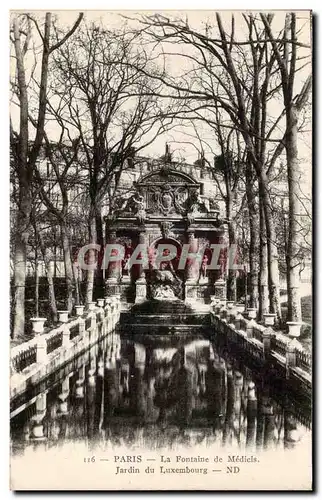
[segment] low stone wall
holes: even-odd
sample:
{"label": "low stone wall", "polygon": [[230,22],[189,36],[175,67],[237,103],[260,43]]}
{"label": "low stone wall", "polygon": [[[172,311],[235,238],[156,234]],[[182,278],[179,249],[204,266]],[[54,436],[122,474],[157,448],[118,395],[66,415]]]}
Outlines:
{"label": "low stone wall", "polygon": [[297,378],[303,386],[309,389],[311,388],[312,379],[311,375],[312,365],[311,355],[303,348],[298,340],[291,335],[285,335],[280,332],[275,330],[272,326],[265,326],[260,324],[253,318],[246,318],[246,313],[242,312],[243,306],[230,303],[227,304],[225,300],[212,300],[212,322],[216,331],[223,336],[230,342],[240,345],[253,357],[264,362],[269,359],[274,361],[285,369],[285,374],[286,378]]}
{"label": "low stone wall", "polygon": [[[115,327],[119,320],[120,316],[121,305],[119,296],[99,299],[97,305],[92,303],[89,310],[79,316],[69,319],[61,314],[62,320],[56,329],[36,333],[30,340],[11,349],[10,362],[10,399],[12,400],[26,391],[28,387],[38,384],[79,354],[87,349],[98,341],[114,331]],[[77,313],[83,312],[78,307]]]}

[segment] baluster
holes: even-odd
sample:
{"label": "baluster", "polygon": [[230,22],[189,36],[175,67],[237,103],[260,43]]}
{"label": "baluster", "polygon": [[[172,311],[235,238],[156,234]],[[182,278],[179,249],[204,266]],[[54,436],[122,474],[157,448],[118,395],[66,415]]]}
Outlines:
{"label": "baluster", "polygon": [[69,413],[68,406],[68,401],[67,401],[70,391],[70,383],[69,376],[67,376],[63,381],[61,385],[61,391],[59,395],[58,394],[59,403],[58,414],[61,415],[66,415]]}
{"label": "baluster", "polygon": [[272,446],[275,442],[275,420],[274,409],[272,404],[268,402],[263,408],[263,412],[265,416],[265,420],[264,441],[264,448],[266,449]]}
{"label": "baluster", "polygon": [[36,413],[31,419],[32,424],[31,435],[31,439],[34,441],[42,441],[46,440],[44,432],[43,420],[46,414],[46,407],[47,397],[45,393],[38,395],[35,403],[36,407]]}
{"label": "baluster", "polygon": [[256,428],[257,406],[257,399],[255,389],[255,384],[251,381],[248,385],[247,409],[247,426],[246,443],[246,447],[253,449],[256,444]]}
{"label": "baluster", "polygon": [[294,414],[287,410],[285,410],[284,415],[284,444],[285,448],[290,449],[294,448],[300,440],[300,436],[298,431],[297,428],[297,424]]}

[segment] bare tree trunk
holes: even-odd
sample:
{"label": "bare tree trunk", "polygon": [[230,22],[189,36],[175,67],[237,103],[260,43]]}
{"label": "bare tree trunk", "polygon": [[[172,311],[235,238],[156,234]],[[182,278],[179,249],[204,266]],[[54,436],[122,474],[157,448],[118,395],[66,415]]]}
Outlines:
{"label": "bare tree trunk", "polygon": [[[230,188],[227,182],[226,188],[227,192],[226,201],[226,216],[229,221],[228,229],[229,247],[236,244],[236,234],[234,222],[232,220],[232,198]],[[228,262],[228,266],[227,289],[227,298],[232,301],[236,301],[236,270],[231,269],[233,262]]]}
{"label": "bare tree trunk", "polygon": [[267,186],[267,178],[265,173],[262,168],[259,183],[260,196],[263,206],[265,219],[267,242],[268,279],[269,291],[270,312],[275,313],[278,321],[282,320],[281,319],[280,294],[279,275],[277,242],[275,228],[270,199]]}
{"label": "bare tree trunk", "polygon": [[[95,270],[87,270],[86,287],[86,304],[87,304],[93,301],[94,281],[95,274]],[[89,227],[89,240],[90,244],[96,244],[97,240],[96,225],[96,220],[95,216],[90,216]],[[96,259],[96,254],[95,250],[91,249],[88,252],[88,264],[94,264]]]}
{"label": "bare tree trunk", "polygon": [[[25,322],[25,293],[26,271],[26,242],[24,238],[25,234],[18,229],[23,224],[19,221],[15,238],[15,248],[13,260],[14,264],[14,313],[12,338],[16,339],[24,336]],[[18,213],[18,218],[22,215]]]}
{"label": "bare tree trunk", "polygon": [[21,45],[18,21],[17,17],[13,22],[14,34],[14,41],[17,69],[17,76],[19,91],[20,113],[20,129],[18,150],[17,169],[19,184],[19,201],[17,217],[17,225],[15,237],[14,274],[14,319],[12,336],[15,338],[23,336],[25,327],[25,291],[26,269],[26,246],[29,238],[30,226],[31,200],[30,184],[31,180],[31,174],[28,165],[28,143],[29,139],[28,130],[28,97],[26,79],[24,64],[24,50]]}
{"label": "bare tree trunk", "polygon": [[251,165],[247,162],[246,169],[246,193],[249,218],[249,227],[250,237],[249,254],[250,276],[250,296],[249,307],[254,308],[258,308],[258,283],[259,279],[258,272],[258,263],[256,258],[258,247],[258,239],[259,241],[258,233],[259,219],[257,215],[255,200],[255,195]]}
{"label": "bare tree trunk", "polygon": [[73,273],[71,256],[69,240],[68,234],[68,230],[65,224],[63,222],[61,225],[61,234],[62,244],[64,256],[64,263],[66,286],[66,302],[67,302],[66,306],[68,311],[71,312],[73,305]]}
{"label": "bare tree trunk", "polygon": [[268,284],[268,269],[267,246],[266,228],[264,210],[263,205],[260,199],[259,206],[260,213],[259,222],[259,270],[259,319],[262,320],[263,318],[263,314],[268,313],[269,309]]}
{"label": "bare tree trunk", "polygon": [[77,268],[74,263],[72,267],[73,268],[73,272],[75,287],[75,298],[76,302],[75,305],[80,305],[80,294],[79,285],[78,272],[78,268]]}
{"label": "bare tree trunk", "polygon": [[301,196],[300,183],[300,174],[298,162],[297,131],[297,111],[292,103],[286,115],[287,125],[287,130],[285,144],[287,162],[289,197],[289,217],[287,249],[287,259],[286,257],[287,271],[288,301],[288,321],[302,321],[301,300],[299,290],[299,283],[300,279],[299,275],[300,265],[298,254],[301,244],[301,228],[298,219],[301,215],[301,211],[300,200]]}
{"label": "bare tree trunk", "polygon": [[35,238],[36,243],[35,244],[35,317],[39,317],[39,281],[38,262],[38,255],[37,242],[37,238]]}
{"label": "bare tree trunk", "polygon": [[23,336],[25,323],[25,289],[26,267],[26,250],[30,229],[30,217],[32,202],[31,188],[35,166],[43,141],[47,100],[47,87],[49,56],[51,52],[61,46],[75,31],[83,18],[83,14],[80,14],[76,22],[69,32],[59,41],[50,48],[51,20],[51,14],[46,12],[45,19],[44,32],[40,36],[42,43],[42,52],[41,73],[39,89],[38,113],[35,137],[29,152],[29,115],[28,96],[24,58],[27,52],[31,35],[31,28],[28,22],[27,30],[24,34],[24,41],[21,37],[22,33],[19,24],[20,15],[16,15],[13,20],[13,32],[16,61],[18,90],[17,94],[20,106],[19,141],[16,162],[16,169],[19,182],[19,198],[17,224],[17,231],[15,239],[14,272],[14,314],[13,337]]}
{"label": "bare tree trunk", "polygon": [[[102,257],[102,253],[104,250],[104,237],[102,220],[101,213],[100,209],[96,207],[95,213],[96,213],[95,221],[96,225],[96,241],[95,243],[99,244],[101,247],[100,257],[98,257],[98,261],[100,262]],[[98,282],[98,286],[102,286],[103,284],[103,273],[102,266],[98,264],[95,274]]]}
{"label": "bare tree trunk", "polygon": [[[51,261],[49,253],[51,251],[44,244],[43,239],[41,234],[38,234],[38,239],[45,265],[45,269],[48,285],[49,305],[52,317],[53,322],[57,322],[58,317],[57,314],[57,308],[52,270],[51,267]],[[56,265],[55,261],[53,265]]]}
{"label": "bare tree trunk", "polygon": [[[228,300],[234,301],[238,300],[236,298],[237,289],[236,284],[236,270],[232,269],[231,270],[231,265],[235,263],[231,262],[228,262],[228,268],[227,291],[227,296]],[[229,246],[237,244],[236,243],[236,238],[235,227],[233,222],[232,221],[229,225],[228,230],[229,242]]]}
{"label": "bare tree trunk", "polygon": [[297,70],[296,66],[300,58],[298,53],[296,19],[296,12],[286,14],[285,18],[284,41],[282,45],[278,44],[274,38],[267,15],[260,14],[273,49],[279,67],[285,108],[286,126],[284,145],[286,150],[289,196],[289,229],[287,247],[288,252],[286,260],[287,268],[288,302],[288,319],[295,321],[301,321],[301,304],[299,290],[299,264],[298,253],[301,242],[301,236],[299,220],[300,214],[300,175],[298,161],[297,136],[298,130],[298,115],[307,103],[312,85],[312,73],[308,76],[299,93],[295,95],[295,75]]}

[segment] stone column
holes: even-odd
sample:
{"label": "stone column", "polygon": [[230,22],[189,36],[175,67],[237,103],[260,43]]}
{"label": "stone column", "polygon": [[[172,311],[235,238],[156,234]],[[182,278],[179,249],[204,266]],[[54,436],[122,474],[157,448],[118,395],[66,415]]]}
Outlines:
{"label": "stone column", "polygon": [[[186,265],[186,281],[190,281],[194,283],[196,282],[198,276],[196,272],[196,263],[194,258],[190,258],[188,257]],[[187,231],[187,242],[189,245],[189,253],[196,253],[198,250],[198,240],[195,238],[194,231],[190,229],[190,230]]]}
{"label": "stone column", "polygon": [[[217,262],[215,262],[215,265],[221,267],[217,270],[211,271],[214,295],[217,299],[222,299],[226,298],[227,293],[226,286],[226,270],[224,262],[225,260],[224,253],[224,249],[220,249]],[[223,245],[225,242],[225,237],[223,232],[219,235],[215,236],[212,240],[212,244],[217,245]],[[215,250],[212,251],[215,252]]]}
{"label": "stone column", "polygon": [[[146,284],[145,271],[143,265],[139,265],[139,270],[138,277],[136,281],[136,292],[135,303],[143,302],[146,298],[147,290]],[[141,245],[145,245],[146,243],[146,235],[145,228],[141,230],[140,229],[139,238],[139,244]]]}
{"label": "stone column", "polygon": [[[107,295],[112,295],[118,292],[118,282],[120,281],[121,271],[121,261],[117,261],[115,262],[110,262],[105,272],[106,279],[105,282],[105,286]],[[115,230],[109,230],[107,233],[107,244],[111,244],[116,243],[117,238]]]}
{"label": "stone column", "polygon": [[[194,302],[197,297],[197,290],[196,286],[198,278],[199,272],[198,264],[195,258],[188,256],[186,263],[185,274],[186,279],[185,284],[185,298],[186,302]],[[189,254],[198,252],[198,239],[196,238],[192,229],[187,230],[187,242],[189,245]]]}

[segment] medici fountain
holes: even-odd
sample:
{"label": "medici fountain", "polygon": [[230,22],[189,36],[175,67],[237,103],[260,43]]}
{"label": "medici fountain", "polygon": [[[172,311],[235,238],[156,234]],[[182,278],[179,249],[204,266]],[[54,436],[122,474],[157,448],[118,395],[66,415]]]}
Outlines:
{"label": "medici fountain", "polygon": [[258,450],[273,447],[294,447],[300,439],[298,435],[310,435],[310,360],[287,336],[275,331],[269,326],[256,323],[250,309],[245,315],[244,305],[226,302],[226,254],[219,252],[215,266],[211,265],[215,247],[225,243],[229,221],[221,219],[216,201],[203,195],[202,184],[186,174],[166,166],[141,177],[127,197],[116,199],[113,214],[106,217],[106,242],[113,256],[105,267],[105,288],[97,302],[91,304],[87,311],[76,311],[77,318],[63,319],[56,329],[36,335],[25,347],[12,353],[11,414],[12,444],[14,453],[20,454],[31,447],[42,446],[49,450],[61,443],[81,441],[91,448],[140,445],[157,449],[161,446],[207,444]]}
{"label": "medici fountain", "polygon": [[[129,306],[127,311],[121,314],[120,328],[124,325],[134,333],[154,335],[189,331],[189,326],[203,330],[209,321],[209,304],[212,296],[224,298],[225,294],[224,266],[220,255],[213,270],[209,270],[212,254],[212,246],[221,244],[224,240],[228,222],[220,218],[218,206],[213,199],[201,195],[202,185],[187,174],[165,166],[159,170],[148,173],[134,184],[135,192],[125,200],[118,200],[118,207],[113,211],[113,215],[106,217],[106,242],[110,245],[121,245],[124,249],[123,259],[115,262],[110,262],[106,270],[106,295],[120,294],[122,302]],[[127,265],[133,257],[135,251],[138,258],[131,266]],[[141,248],[140,254],[135,250]]]}

